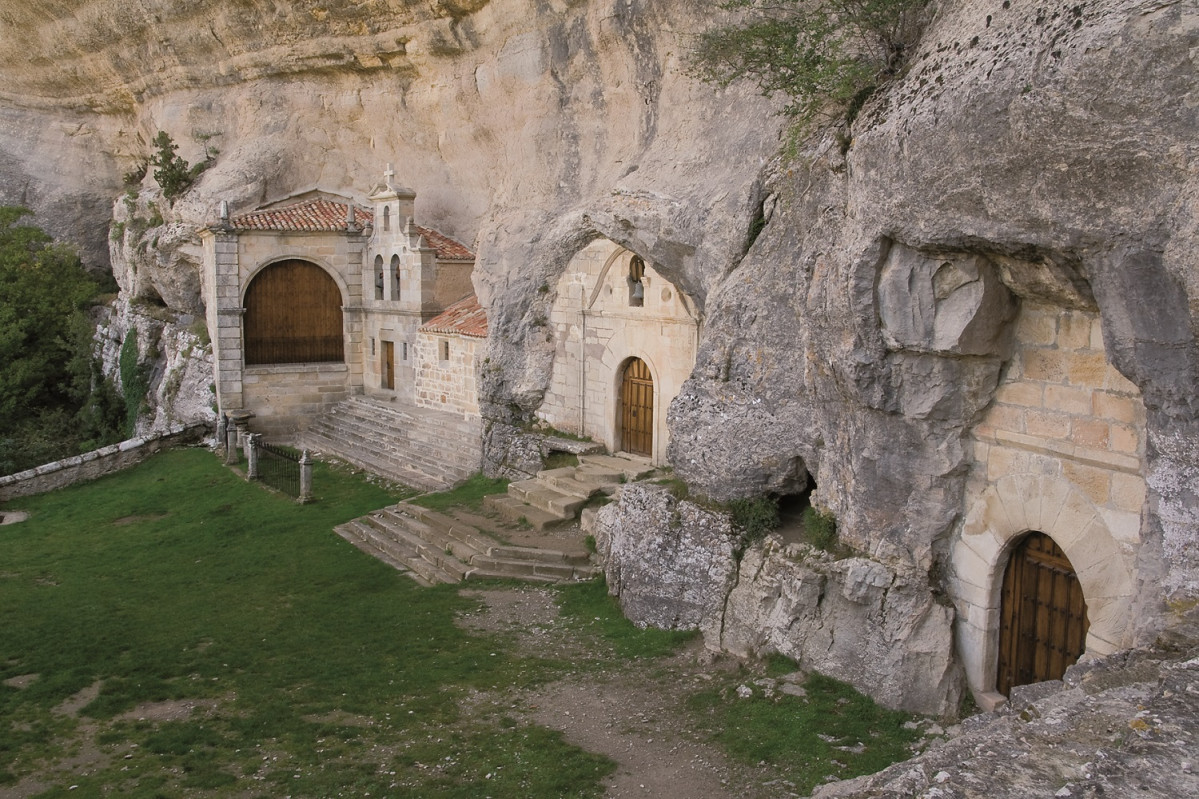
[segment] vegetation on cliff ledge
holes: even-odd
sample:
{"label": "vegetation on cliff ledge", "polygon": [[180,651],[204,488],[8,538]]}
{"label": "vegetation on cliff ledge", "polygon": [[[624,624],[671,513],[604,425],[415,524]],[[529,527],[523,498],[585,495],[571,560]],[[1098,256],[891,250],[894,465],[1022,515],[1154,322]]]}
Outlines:
{"label": "vegetation on cliff ledge", "polygon": [[845,110],[850,120],[873,91],[900,70],[908,53],[914,48],[926,18],[926,0],[719,0],[718,7],[738,13],[737,22],[701,33],[692,54],[692,68],[700,78],[724,87],[738,80],[749,79],[767,96],[782,95],[788,98],[782,112],[803,126],[825,112]]}

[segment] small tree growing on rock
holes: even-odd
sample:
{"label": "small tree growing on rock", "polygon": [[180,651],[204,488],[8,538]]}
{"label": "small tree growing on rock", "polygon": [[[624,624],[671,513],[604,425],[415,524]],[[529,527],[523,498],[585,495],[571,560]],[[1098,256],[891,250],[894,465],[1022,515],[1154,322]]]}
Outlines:
{"label": "small tree growing on rock", "polygon": [[162,190],[164,198],[172,200],[181,195],[193,184],[195,180],[211,163],[212,155],[194,165],[189,165],[187,161],[177,154],[178,147],[167,132],[160,130],[153,141],[156,151],[149,159],[149,164],[154,167],[153,177]]}
{"label": "small tree growing on rock", "polygon": [[701,33],[692,54],[692,68],[697,77],[724,87],[742,78],[754,81],[765,96],[781,93],[789,99],[782,112],[797,121],[801,128],[829,107],[846,110],[850,120],[873,91],[900,70],[908,53],[913,49],[925,24],[927,0],[721,0],[716,4],[724,10],[740,12],[739,22]]}

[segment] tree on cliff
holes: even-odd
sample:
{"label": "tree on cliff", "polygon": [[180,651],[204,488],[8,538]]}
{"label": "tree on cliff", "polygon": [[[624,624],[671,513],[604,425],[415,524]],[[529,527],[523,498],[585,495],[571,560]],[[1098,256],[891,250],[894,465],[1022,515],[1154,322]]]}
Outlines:
{"label": "tree on cliff", "polygon": [[926,18],[926,0],[720,0],[716,4],[724,10],[738,12],[738,22],[701,33],[692,54],[693,69],[700,78],[724,87],[739,79],[753,80],[764,95],[783,94],[788,100],[782,112],[802,125],[829,109],[845,109],[851,119],[869,95],[899,69],[919,38]]}
{"label": "tree on cliff", "polygon": [[189,166],[188,162],[177,154],[178,147],[167,132],[160,130],[153,141],[156,151],[149,159],[149,164],[154,167],[153,177],[160,187],[165,198],[171,200],[181,195],[193,184],[195,180],[211,163],[215,154],[209,151],[206,138],[204,139],[206,156],[205,160]]}
{"label": "tree on cliff", "polygon": [[49,236],[37,227],[17,224],[29,211],[23,208],[0,206],[0,474],[39,464],[119,436],[111,387],[99,376],[92,357],[91,344],[93,329],[87,312],[99,287],[87,274],[75,253],[65,246],[53,244]]}

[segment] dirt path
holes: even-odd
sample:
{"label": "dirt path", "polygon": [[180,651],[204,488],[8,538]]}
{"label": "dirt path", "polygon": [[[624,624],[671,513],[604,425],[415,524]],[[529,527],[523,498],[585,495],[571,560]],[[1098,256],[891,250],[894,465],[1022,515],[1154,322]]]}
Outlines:
{"label": "dirt path", "polygon": [[[607,756],[619,765],[614,775],[608,779],[608,797],[654,797],[658,799],[715,799],[790,795],[785,784],[763,785],[764,774],[731,762],[723,753],[696,735],[683,705],[686,696],[696,691],[715,674],[733,664],[716,660],[696,642],[673,656],[645,666],[635,663],[600,669],[587,668],[520,697],[519,706],[530,720],[562,732],[568,741],[584,749]],[[535,586],[463,592],[484,601],[484,609],[459,619],[465,628],[482,632],[500,632],[514,635],[520,648],[531,654],[578,660],[586,660],[590,643],[559,621],[553,592]]]}

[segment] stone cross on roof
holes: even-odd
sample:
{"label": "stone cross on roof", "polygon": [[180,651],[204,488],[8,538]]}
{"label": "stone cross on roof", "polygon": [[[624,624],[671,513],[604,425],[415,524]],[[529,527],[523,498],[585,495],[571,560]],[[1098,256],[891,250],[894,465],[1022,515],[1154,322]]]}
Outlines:
{"label": "stone cross on roof", "polygon": [[386,188],[392,188],[394,178],[396,174],[391,163],[388,162],[384,174]]}

